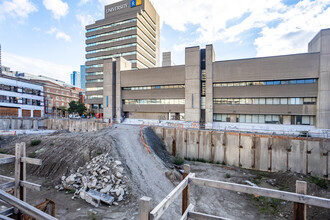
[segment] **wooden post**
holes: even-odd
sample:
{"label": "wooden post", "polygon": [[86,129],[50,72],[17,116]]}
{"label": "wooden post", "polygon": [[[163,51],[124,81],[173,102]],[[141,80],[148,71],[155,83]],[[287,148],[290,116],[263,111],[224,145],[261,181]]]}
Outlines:
{"label": "wooden post", "polygon": [[20,191],[19,185],[20,175],[21,167],[20,169],[21,163],[20,164],[21,152],[21,145],[18,143],[16,143],[15,150],[15,181],[14,196],[17,198],[21,197],[20,196],[19,189]]}
{"label": "wooden post", "polygon": [[149,220],[149,214],[151,210],[151,198],[144,196],[140,199],[140,220]]}
{"label": "wooden post", "polygon": [[[189,181],[187,185],[185,188],[182,192],[182,213],[183,215],[188,207],[189,203]],[[190,165],[186,165],[188,164],[184,165],[184,169],[183,178],[184,179],[187,177],[190,172]]]}
{"label": "wooden post", "polygon": [[[307,219],[307,215],[306,204],[298,203],[294,203],[294,214],[293,219],[296,220],[305,220]],[[307,194],[307,183],[304,181],[296,181],[296,193],[303,194]]]}
{"label": "wooden post", "polygon": [[[21,159],[20,160],[20,181],[26,181],[26,162]],[[26,188],[22,186],[20,186],[20,199],[25,202],[26,202]],[[21,144],[21,157],[26,157],[26,145],[23,141]]]}

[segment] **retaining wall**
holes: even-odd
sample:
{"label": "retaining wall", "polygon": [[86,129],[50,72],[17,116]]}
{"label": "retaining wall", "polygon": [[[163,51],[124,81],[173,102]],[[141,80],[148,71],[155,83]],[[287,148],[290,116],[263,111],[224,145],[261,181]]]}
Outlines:
{"label": "retaining wall", "polygon": [[30,130],[32,129],[37,130],[44,127],[44,119],[34,119],[28,118],[30,119],[18,118],[7,118],[5,119],[0,119],[0,130],[6,130],[4,131],[13,130]]}
{"label": "retaining wall", "polygon": [[97,122],[90,120],[80,120],[60,119],[45,119],[44,121],[44,125],[46,129],[53,130],[57,130],[66,129],[70,131],[71,132],[88,132],[101,130],[110,126],[110,124],[109,123]]}
{"label": "retaining wall", "polygon": [[185,158],[196,159],[202,159],[216,163],[216,162],[249,169],[274,172],[279,171],[290,171],[329,179],[330,159],[330,139],[322,138],[312,138],[285,136],[265,135],[229,132],[205,131],[171,128],[153,127],[154,132],[162,139],[168,151],[174,156],[178,155]]}

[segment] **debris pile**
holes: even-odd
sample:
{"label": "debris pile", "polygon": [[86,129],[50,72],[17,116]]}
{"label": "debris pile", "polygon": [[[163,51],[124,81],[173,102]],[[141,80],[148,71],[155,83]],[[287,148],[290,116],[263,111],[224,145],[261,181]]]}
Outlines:
{"label": "debris pile", "polygon": [[67,190],[75,193],[71,199],[80,198],[93,205],[97,208],[100,204],[100,202],[110,205],[118,205],[118,203],[124,200],[125,195],[128,195],[126,183],[128,179],[123,173],[124,169],[123,169],[121,161],[113,159],[108,153],[97,156],[83,166],[77,169],[77,172],[68,176],[62,176],[61,181],[62,179],[62,183],[54,187],[59,191]]}

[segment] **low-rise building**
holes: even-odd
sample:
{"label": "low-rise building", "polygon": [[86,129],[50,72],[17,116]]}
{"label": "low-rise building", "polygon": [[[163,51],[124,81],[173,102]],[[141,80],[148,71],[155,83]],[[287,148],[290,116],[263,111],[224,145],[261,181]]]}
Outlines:
{"label": "low-rise building", "polygon": [[48,81],[35,80],[33,80],[43,84],[44,88],[45,106],[45,113],[48,114],[53,114],[57,112],[55,111],[61,108],[69,108],[69,103],[72,101],[79,101],[80,98],[79,95],[81,89],[80,88],[70,87],[62,85],[60,85],[56,83]]}
{"label": "low-rise building", "polygon": [[41,83],[34,82],[27,80],[9,76],[2,74],[0,76],[0,116],[26,117],[44,117],[44,99],[43,95],[44,91],[43,86]]}
{"label": "low-rise building", "polygon": [[[205,49],[198,47],[185,48],[185,65],[180,65],[146,69],[132,70],[132,64],[123,57],[103,60],[103,78],[90,84],[87,88],[87,103],[91,103],[98,113],[103,113],[105,119],[135,118],[142,119],[173,120],[181,120],[198,123],[209,128],[218,122],[300,125],[311,125],[323,129],[330,129],[330,67],[329,63],[330,51],[330,28],[320,31],[309,44],[307,53],[278,56],[222,61],[215,61],[215,52],[212,45],[207,45]],[[92,99],[96,102],[88,102]],[[103,103],[98,105],[92,103]]]}

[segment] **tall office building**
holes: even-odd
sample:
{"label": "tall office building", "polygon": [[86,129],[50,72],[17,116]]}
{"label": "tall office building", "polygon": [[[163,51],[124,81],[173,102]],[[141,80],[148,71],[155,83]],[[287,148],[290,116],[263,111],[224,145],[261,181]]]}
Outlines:
{"label": "tall office building", "polygon": [[131,63],[133,69],[139,69],[155,67],[159,65],[159,43],[160,33],[159,16],[149,0],[124,0],[113,4],[105,6],[105,18],[97,21],[93,24],[86,26],[86,91],[87,99],[86,103],[90,104],[95,111],[102,113],[103,105],[103,74],[104,70],[103,65],[104,60],[119,57],[123,57]]}
{"label": "tall office building", "polygon": [[71,75],[71,83],[70,81],[71,85],[73,85],[79,87],[81,87],[81,76],[80,72],[76,71],[73,71]]}
{"label": "tall office building", "polygon": [[86,91],[86,79],[85,77],[86,73],[85,71],[86,67],[85,65],[81,65],[80,68],[81,85],[81,88],[85,90],[83,91]]}

